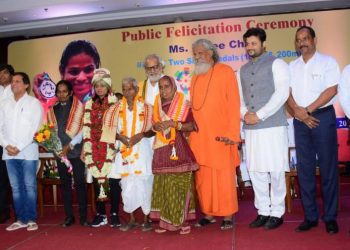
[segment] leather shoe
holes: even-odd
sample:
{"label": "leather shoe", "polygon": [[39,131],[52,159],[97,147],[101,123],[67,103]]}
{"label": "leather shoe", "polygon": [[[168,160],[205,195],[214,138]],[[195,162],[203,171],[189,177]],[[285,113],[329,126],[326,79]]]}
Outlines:
{"label": "leather shoe", "polygon": [[318,225],[318,221],[314,221],[306,220],[302,222],[295,230],[297,232],[303,232],[308,231],[313,227],[317,227]]}
{"label": "leather shoe", "polygon": [[8,213],[4,214],[1,214],[0,217],[0,224],[4,223],[8,220],[10,219],[10,214],[6,214]]}
{"label": "leather shoe", "polygon": [[75,218],[72,216],[68,217],[67,216],[62,224],[62,227],[68,227],[75,223]]}
{"label": "leather shoe", "polygon": [[80,225],[84,227],[89,227],[92,225],[86,220],[80,220]]}
{"label": "leather shoe", "polygon": [[267,222],[265,223],[264,228],[268,230],[277,228],[278,227],[283,224],[283,218],[273,217],[275,216],[270,216]]}
{"label": "leather shoe", "polygon": [[337,222],[334,220],[329,221],[325,222],[326,228],[326,232],[330,234],[334,234],[338,233],[339,230]]}
{"label": "leather shoe", "polygon": [[248,227],[255,228],[256,228],[264,226],[267,221],[268,221],[269,217],[270,216],[258,215],[256,219],[248,225],[250,226]]}

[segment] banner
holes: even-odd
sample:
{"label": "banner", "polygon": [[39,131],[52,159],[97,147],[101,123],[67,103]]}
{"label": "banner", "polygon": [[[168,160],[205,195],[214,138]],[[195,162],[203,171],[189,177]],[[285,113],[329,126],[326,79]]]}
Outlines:
{"label": "banner", "polygon": [[[203,21],[166,24],[91,32],[35,39],[15,42],[10,45],[8,54],[9,62],[18,71],[23,71],[29,74],[32,78],[39,73],[46,72],[55,83],[63,77],[59,70],[59,66],[62,54],[68,44],[75,40],[87,40],[96,46],[100,59],[100,66],[111,70],[113,90],[121,92],[121,78],[131,76],[139,80],[145,79],[145,73],[143,67],[144,56],[153,53],[160,55],[166,63],[164,72],[175,77],[184,93],[188,95],[194,60],[192,59],[191,46],[194,41],[201,38],[209,39],[217,46],[220,57],[220,61],[229,65],[235,70],[239,69],[247,60],[242,36],[248,28],[257,27],[265,29],[267,36],[267,50],[271,53],[287,62],[297,58],[294,43],[295,32],[298,27],[305,25],[311,26],[315,29],[317,38],[317,50],[336,58],[341,68],[350,63],[350,31],[348,27],[350,20],[350,10],[336,10],[332,11],[306,12],[300,13],[219,19]],[[346,143],[348,129],[344,128],[338,129],[340,147],[349,149]],[[350,151],[341,150],[340,159],[350,158]],[[343,118],[344,114],[338,104],[336,104],[337,116]]]}

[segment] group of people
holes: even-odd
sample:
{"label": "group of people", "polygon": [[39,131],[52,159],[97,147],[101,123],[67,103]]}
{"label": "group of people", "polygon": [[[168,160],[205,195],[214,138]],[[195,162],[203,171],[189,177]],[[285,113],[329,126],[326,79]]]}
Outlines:
{"label": "group of people", "polygon": [[[235,74],[232,68],[219,62],[219,56],[215,45],[207,39],[200,39],[193,43],[192,50],[195,62],[189,102],[177,88],[177,83],[173,77],[164,74],[164,63],[158,55],[152,54],[145,57],[144,64],[147,79],[138,83],[134,77],[127,77],[121,80],[123,97],[117,98],[112,92],[112,78],[108,69],[99,68],[99,60],[94,49],[86,51],[74,46],[72,57],[62,56],[60,70],[63,79],[57,83],[55,93],[58,102],[47,111],[47,121],[57,128],[59,137],[63,145],[62,156],[67,156],[73,166],[73,176],[67,171],[67,167],[57,158],[57,165],[62,184],[62,194],[66,216],[62,226],[67,227],[76,222],[72,207],[72,177],[76,188],[79,206],[80,225],[98,227],[108,224],[125,232],[141,225],[142,231],[152,231],[152,221],[159,221],[155,232],[177,231],[181,234],[188,234],[192,230],[189,221],[196,218],[195,207],[197,199],[203,216],[196,222],[195,227],[203,227],[216,222],[216,217],[223,217],[220,227],[222,231],[233,228],[233,216],[238,210],[235,169],[240,165],[238,147],[241,142],[239,123],[243,122],[247,165],[255,196],[254,201],[258,216],[248,225],[252,228],[275,229],[282,225],[285,208],[284,200],[286,195],[285,172],[289,170],[286,105],[294,118],[298,176],[305,215],[304,220],[295,230],[299,232],[307,231],[318,225],[319,215],[316,199],[316,159],[320,168],[324,203],[323,219],[328,233],[338,233],[337,217],[338,192],[336,118],[333,103],[338,90],[341,103],[347,116],[350,112],[350,67],[345,68],[342,79],[339,67],[334,58],[317,52],[315,31],[311,27],[303,26],[296,31],[295,45],[301,57],[287,64],[266,51],[266,32],[260,28],[249,28],[243,37],[250,60]],[[10,217],[5,195],[10,178],[17,221],[6,228],[9,232],[18,229],[36,230],[36,170],[38,163],[38,145],[31,140],[41,124],[42,110],[37,99],[28,95],[29,79],[25,73],[15,73],[12,67],[6,65],[0,69],[1,90],[0,109],[0,142],[6,164],[1,163],[1,217],[4,222]],[[94,184],[97,212],[92,222],[88,222],[85,185],[86,175]],[[89,72],[92,88],[86,93],[75,86],[80,72]],[[122,226],[119,216],[119,206],[122,200],[124,212],[129,213],[130,219]],[[144,216],[142,223],[137,222],[135,212],[140,208]],[[110,219],[106,218],[106,200],[110,200]],[[74,81],[70,79],[64,75],[75,75]],[[73,66],[67,71],[67,65]]]}

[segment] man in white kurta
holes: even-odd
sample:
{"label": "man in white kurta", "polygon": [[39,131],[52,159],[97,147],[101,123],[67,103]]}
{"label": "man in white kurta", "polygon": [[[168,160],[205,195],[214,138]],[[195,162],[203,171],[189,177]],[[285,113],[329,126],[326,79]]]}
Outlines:
{"label": "man in white kurta", "polygon": [[245,138],[247,158],[247,166],[251,179],[255,195],[255,206],[258,210],[258,216],[249,226],[253,228],[264,226],[265,229],[273,229],[279,227],[283,222],[282,217],[285,211],[285,205],[284,200],[286,192],[285,179],[285,171],[289,171],[288,164],[288,137],[286,116],[284,110],[284,104],[288,98],[289,90],[289,72],[288,65],[282,60],[276,58],[265,52],[266,38],[266,34],[264,30],[259,28],[252,28],[247,31],[243,37],[246,43],[246,49],[251,58],[251,60],[241,68],[239,74],[241,101],[241,117],[244,122]]}
{"label": "man in white kurta", "polygon": [[124,205],[124,211],[130,214],[130,222],[120,228],[123,232],[129,230],[137,225],[133,213],[136,209],[141,208],[145,216],[145,220],[143,226],[143,232],[152,229],[151,225],[148,221],[148,216],[150,212],[153,180],[152,167],[153,150],[147,136],[152,126],[151,122],[152,112],[151,106],[146,104],[141,97],[137,96],[138,90],[137,81],[131,77],[122,79],[122,88],[124,96],[118,104],[107,111],[104,120],[103,137],[104,139],[107,131],[116,130],[109,134],[117,134],[116,148],[117,150],[114,167],[111,171],[114,174],[121,176],[122,197]]}

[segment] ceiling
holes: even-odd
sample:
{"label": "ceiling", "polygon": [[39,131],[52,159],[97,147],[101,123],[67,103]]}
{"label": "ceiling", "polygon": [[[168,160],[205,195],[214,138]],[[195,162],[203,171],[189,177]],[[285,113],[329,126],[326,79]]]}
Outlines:
{"label": "ceiling", "polygon": [[350,0],[344,0],[233,0],[228,1],[222,0],[217,1],[203,0],[133,0],[129,1],[103,0],[48,0],[44,1],[32,0],[0,0],[0,38],[21,36],[28,37],[43,36],[68,33],[134,26],[148,25],[162,23],[179,22],[219,18],[292,12],[307,11],[329,9],[337,9],[350,8]]}

